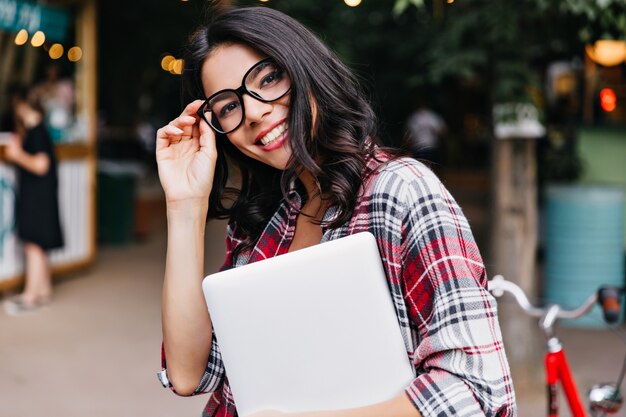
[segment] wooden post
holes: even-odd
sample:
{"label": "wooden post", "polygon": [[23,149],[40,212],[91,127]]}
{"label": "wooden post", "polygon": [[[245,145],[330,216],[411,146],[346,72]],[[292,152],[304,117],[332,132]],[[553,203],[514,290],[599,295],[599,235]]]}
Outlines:
{"label": "wooden post", "polygon": [[[11,78],[11,71],[13,67],[16,55],[16,46],[11,35],[7,33],[0,32],[0,55],[2,58],[0,61],[0,97],[4,97],[7,87],[11,81],[17,81]],[[0,103],[0,111],[4,111],[8,107],[8,103]]]}
{"label": "wooden post", "polygon": [[594,121],[594,107],[595,99],[594,101],[595,90],[597,82],[598,72],[596,65],[585,52],[584,77],[584,86],[583,109],[583,119],[585,123],[591,125]]}
{"label": "wooden post", "polygon": [[97,231],[96,220],[97,192],[96,175],[97,159],[96,155],[97,125],[97,45],[97,23],[96,0],[86,0],[78,14],[76,24],[77,40],[83,47],[83,58],[77,65],[76,77],[77,93],[77,114],[87,125],[85,143],[87,151],[86,161],[88,173],[89,205],[90,209],[88,213],[89,219],[89,230],[87,234],[89,238],[88,258],[87,262],[91,263],[95,260],[96,252],[96,235]]}
{"label": "wooden post", "polygon": [[517,283],[529,294],[535,294],[535,256],[537,245],[537,196],[536,173],[535,140],[531,139],[501,139],[496,141],[494,154],[496,167],[495,178],[495,192],[494,196],[495,212],[494,257],[498,273]]}
{"label": "wooden post", "polygon": [[[537,195],[535,139],[511,139],[496,139],[494,145],[493,196],[493,224],[491,240],[491,275],[501,274],[508,280],[516,283],[525,291],[531,301],[536,300],[537,290],[537,282],[535,260],[537,245]],[[518,305],[508,297],[499,300],[498,304],[500,320],[507,354],[511,367],[516,389],[527,390],[536,389],[543,377],[541,356],[544,342],[535,320],[525,316]]]}

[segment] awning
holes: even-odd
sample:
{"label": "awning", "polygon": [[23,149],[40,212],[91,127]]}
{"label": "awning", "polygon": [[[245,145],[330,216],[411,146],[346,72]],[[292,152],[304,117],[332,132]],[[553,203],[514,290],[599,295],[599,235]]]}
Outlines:
{"label": "awning", "polygon": [[41,31],[45,33],[47,40],[63,42],[67,39],[69,23],[70,23],[70,12],[63,9],[21,0],[0,0],[0,30],[4,30],[15,33],[19,32],[21,29],[25,29],[31,35],[37,31]]}

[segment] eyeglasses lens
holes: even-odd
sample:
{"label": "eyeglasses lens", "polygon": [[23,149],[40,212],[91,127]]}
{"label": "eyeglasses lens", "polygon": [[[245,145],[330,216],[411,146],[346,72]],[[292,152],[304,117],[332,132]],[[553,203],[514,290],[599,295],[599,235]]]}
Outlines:
{"label": "eyeglasses lens", "polygon": [[243,117],[242,103],[238,95],[232,91],[227,91],[216,96],[209,101],[206,107],[211,113],[209,121],[210,120],[213,127],[222,132],[228,132],[236,128],[240,123]]}
{"label": "eyeglasses lens", "polygon": [[[269,61],[262,61],[249,71],[246,77],[243,81],[246,93],[258,100],[264,102],[272,102],[284,96],[290,90],[290,79],[284,71],[273,62]],[[205,113],[205,117],[216,130],[220,132],[227,133],[237,128],[243,120],[244,115],[242,99],[235,91],[229,90],[218,94],[210,99],[204,109]]]}
{"label": "eyeglasses lens", "polygon": [[250,71],[244,82],[247,91],[258,99],[268,102],[276,100],[283,96],[290,89],[290,81],[285,72],[272,62],[262,62]]}

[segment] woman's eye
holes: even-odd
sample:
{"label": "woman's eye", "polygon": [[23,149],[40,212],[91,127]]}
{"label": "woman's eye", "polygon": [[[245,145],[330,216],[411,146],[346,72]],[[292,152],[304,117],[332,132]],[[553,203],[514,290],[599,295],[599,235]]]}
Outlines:
{"label": "woman's eye", "polygon": [[269,85],[276,82],[282,78],[282,72],[276,70],[266,75],[261,81],[261,86],[264,86]]}
{"label": "woman's eye", "polygon": [[220,118],[227,117],[230,113],[234,111],[239,107],[239,103],[235,101],[234,101],[225,105],[220,109],[219,116]]}

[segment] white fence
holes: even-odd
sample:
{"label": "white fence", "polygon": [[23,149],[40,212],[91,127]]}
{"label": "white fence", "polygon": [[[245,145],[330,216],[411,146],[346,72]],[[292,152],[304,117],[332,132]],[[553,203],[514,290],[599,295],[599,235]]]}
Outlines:
{"label": "white fence", "polygon": [[[65,247],[50,252],[50,257],[52,266],[77,263],[86,260],[90,256],[91,228],[90,221],[93,208],[90,196],[88,162],[84,160],[68,160],[59,162],[59,198],[61,222],[65,243]],[[0,163],[0,282],[15,277],[23,272],[23,253],[19,242],[15,235],[14,219],[15,189],[15,182],[16,178],[13,167],[7,164]]]}

